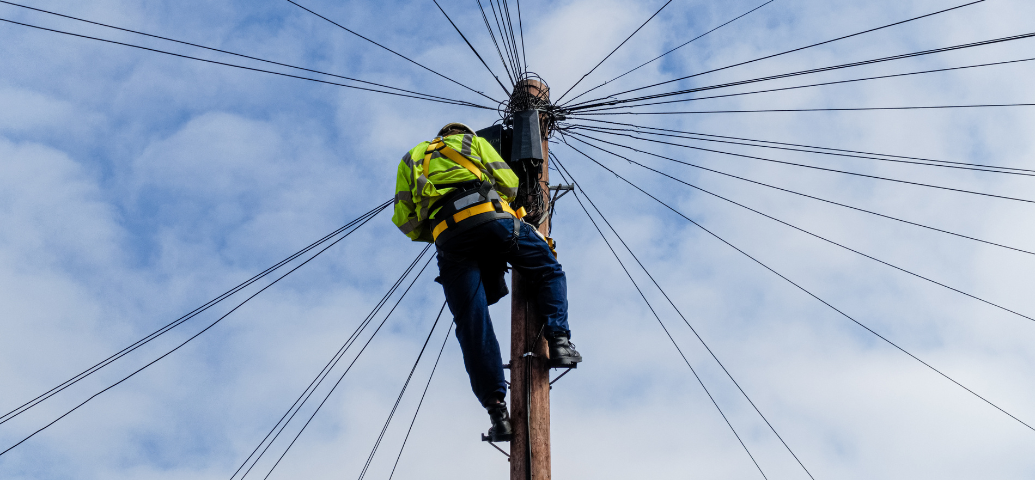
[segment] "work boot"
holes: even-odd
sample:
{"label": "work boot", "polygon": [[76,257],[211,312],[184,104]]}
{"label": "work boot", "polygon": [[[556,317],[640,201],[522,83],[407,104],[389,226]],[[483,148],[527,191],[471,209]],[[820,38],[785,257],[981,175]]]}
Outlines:
{"label": "work boot", "polygon": [[579,362],[583,362],[581,356],[566,336],[548,337],[550,368],[575,368]]}
{"label": "work boot", "polygon": [[482,441],[497,442],[509,442],[512,438],[512,428],[508,411],[505,403],[500,402],[492,405],[486,406],[492,424],[487,434],[482,436]]}

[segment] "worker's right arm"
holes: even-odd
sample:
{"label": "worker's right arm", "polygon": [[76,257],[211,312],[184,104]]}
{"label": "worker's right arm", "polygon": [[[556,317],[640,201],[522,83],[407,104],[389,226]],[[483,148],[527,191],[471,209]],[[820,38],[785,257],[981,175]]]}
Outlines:
{"label": "worker's right arm", "polygon": [[519,180],[515,174],[487,140],[480,137],[474,137],[474,145],[476,150],[486,168],[494,178],[497,191],[505,201],[510,202],[516,199]]}

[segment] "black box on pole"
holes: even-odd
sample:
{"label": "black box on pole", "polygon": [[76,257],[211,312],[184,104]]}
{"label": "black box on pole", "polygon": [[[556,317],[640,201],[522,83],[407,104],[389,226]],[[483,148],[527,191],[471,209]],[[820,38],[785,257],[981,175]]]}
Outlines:
{"label": "black box on pole", "polygon": [[510,152],[511,154],[512,136],[513,130],[505,129],[503,125],[493,125],[477,131],[476,135],[485,139],[508,164],[511,164]]}
{"label": "black box on pole", "polygon": [[515,162],[529,159],[540,160],[544,160],[542,143],[543,141],[540,128],[540,113],[537,109],[514,113],[513,122],[513,138],[511,150],[511,161]]}

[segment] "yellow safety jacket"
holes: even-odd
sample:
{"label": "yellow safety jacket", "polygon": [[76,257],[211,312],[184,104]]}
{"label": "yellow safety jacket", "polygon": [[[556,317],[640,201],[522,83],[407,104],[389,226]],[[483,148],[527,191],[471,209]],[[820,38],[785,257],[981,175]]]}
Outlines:
{"label": "yellow safety jacket", "polygon": [[[458,134],[421,143],[404,155],[398,167],[393,222],[401,231],[414,241],[434,242],[435,238],[447,227],[447,222],[442,219],[433,220],[442,206],[435,203],[456,190],[456,185],[480,180],[490,183],[501,199],[496,211],[502,210],[516,215],[508,204],[517,196],[518,178],[495,150],[485,139],[469,134]],[[479,208],[470,208],[456,214],[449,219],[450,225],[472,216]]]}

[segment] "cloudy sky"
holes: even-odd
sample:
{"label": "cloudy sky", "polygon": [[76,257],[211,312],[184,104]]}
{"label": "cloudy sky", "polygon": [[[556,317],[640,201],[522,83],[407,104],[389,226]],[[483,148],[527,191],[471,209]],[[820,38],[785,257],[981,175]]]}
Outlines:
{"label": "cloudy sky", "polygon": [[[799,193],[1034,253],[1032,177],[634,134],[671,145],[574,129],[621,146],[597,145],[742,205],[730,203],[567,137],[571,144],[715,234],[710,234],[599,167],[555,137],[552,150],[635,253],[685,317],[674,310],[602,222],[601,226],[670,333],[671,342],[573,195],[559,201],[553,231],[569,280],[573,339],[587,360],[552,389],[553,469],[556,478],[758,478],[783,479],[1033,478],[1035,423],[1034,366],[1035,254],[962,238],[666,160],[648,152]],[[0,22],[0,414],[7,413],[390,199],[399,156],[451,120],[484,127],[499,119],[496,111],[449,105],[250,71]],[[422,250],[397,231],[385,212],[170,355],[96,398],[0,458],[0,477],[7,479],[229,479]],[[22,0],[28,6],[310,69],[493,107],[492,102],[355,36],[283,0],[239,1]],[[909,110],[625,115],[572,118],[571,125],[592,126],[591,118],[699,133],[1035,170],[1035,107]],[[269,478],[358,478],[444,300],[429,266]],[[581,99],[604,96],[797,48],[961,5],[968,0],[779,0]],[[888,107],[1029,103],[1034,61],[631,109],[639,112]],[[1023,0],[987,0],[960,9],[787,55],[637,92],[646,95],[738,81],[1035,32],[1035,5]],[[507,460],[477,438],[489,423],[469,389],[456,341],[450,338],[393,478],[507,478]],[[560,96],[665,3],[525,0],[521,5],[528,63]],[[500,100],[505,94],[431,2],[343,2],[304,0],[301,4],[483,94]],[[2,451],[201,331],[276,277],[268,277],[0,426]],[[566,97],[565,101],[762,4],[763,0],[674,1]],[[1034,58],[1033,38],[718,90],[706,96]],[[359,84],[70,20],[2,3],[0,18],[179,54],[353,85]],[[366,475],[388,479],[449,324],[440,321]],[[264,477],[402,292],[393,297],[246,478]],[[475,2],[440,2],[499,76],[505,75]],[[801,467],[686,325],[692,325],[809,472]],[[509,345],[508,301],[492,309],[505,351]],[[996,195],[1009,199],[807,168],[790,163]],[[672,343],[677,344],[729,421],[728,426]],[[898,350],[851,318],[913,355]]]}

